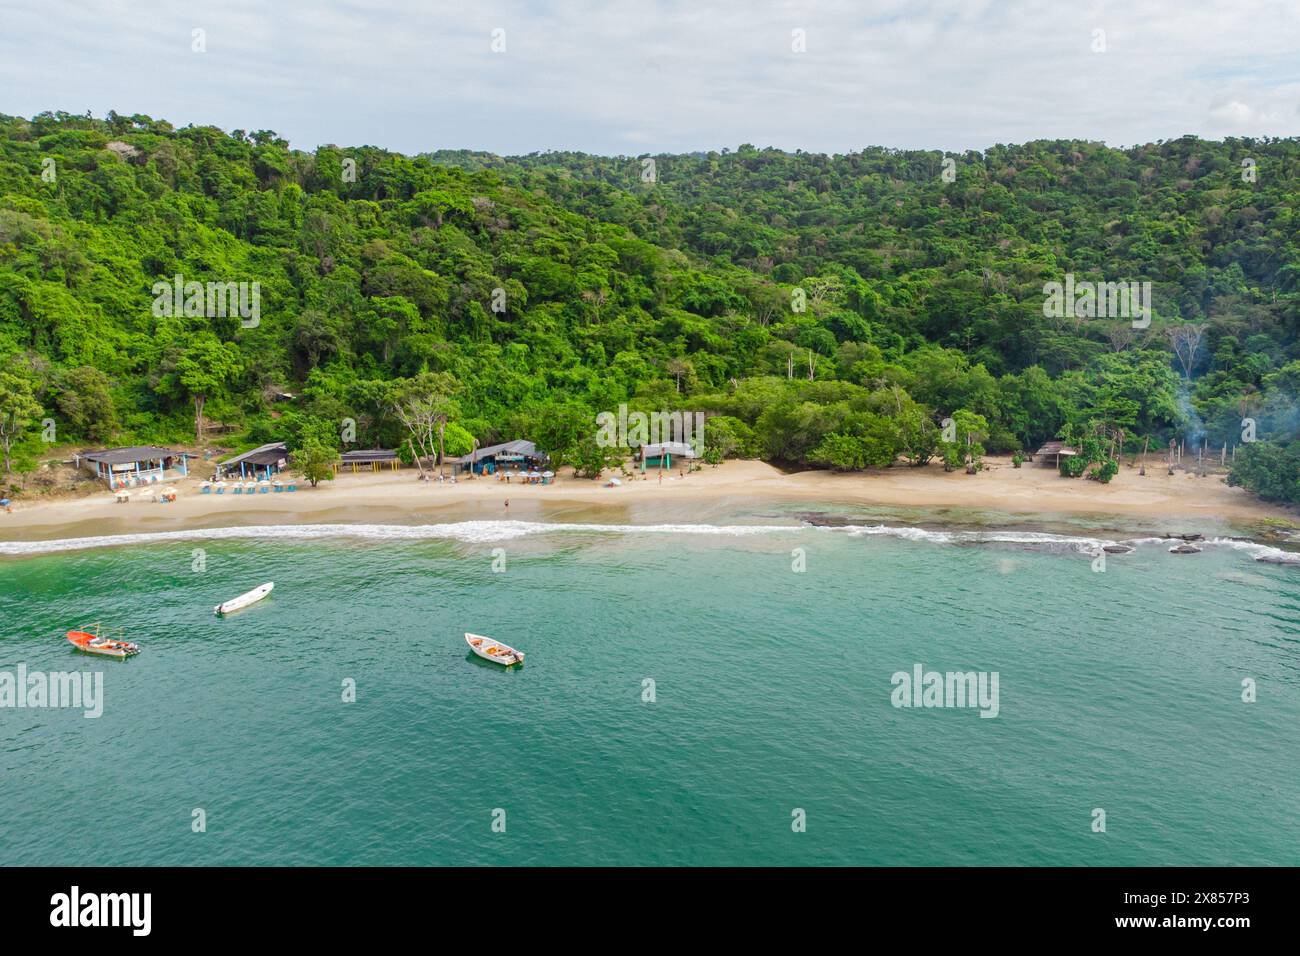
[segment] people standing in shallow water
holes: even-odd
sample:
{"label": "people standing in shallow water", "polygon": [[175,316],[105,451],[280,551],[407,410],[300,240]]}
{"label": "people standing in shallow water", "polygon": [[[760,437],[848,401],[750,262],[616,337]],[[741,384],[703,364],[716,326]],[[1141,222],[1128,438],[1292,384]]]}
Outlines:
{"label": "people standing in shallow water", "polygon": [[507,500],[506,498],[504,504],[506,509],[508,510],[509,504],[508,498]]}

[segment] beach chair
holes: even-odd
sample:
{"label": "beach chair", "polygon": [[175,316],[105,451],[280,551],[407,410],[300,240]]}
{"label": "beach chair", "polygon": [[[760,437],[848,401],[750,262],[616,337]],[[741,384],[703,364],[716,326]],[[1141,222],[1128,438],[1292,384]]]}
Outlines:
{"label": "beach chair", "polygon": [[281,493],[285,490],[282,481],[277,480],[272,483],[272,491],[276,493]]}
{"label": "beach chair", "polygon": [[296,481],[291,480],[286,486],[285,491],[288,492],[296,492]]}
{"label": "beach chair", "polygon": [[211,483],[206,481],[201,484],[200,489],[200,494],[211,494]]}

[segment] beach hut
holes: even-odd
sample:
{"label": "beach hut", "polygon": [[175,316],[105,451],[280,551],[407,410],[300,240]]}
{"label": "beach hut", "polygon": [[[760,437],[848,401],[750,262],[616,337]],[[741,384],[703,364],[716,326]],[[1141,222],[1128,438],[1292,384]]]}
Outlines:
{"label": "beach hut", "polygon": [[401,461],[396,450],[392,449],[377,449],[354,450],[343,453],[340,461],[335,463],[334,468],[336,473],[342,468],[349,469],[355,473],[361,470],[371,470],[377,472],[386,467],[392,470],[397,470],[401,468]]}
{"label": "beach hut", "polygon": [[1048,441],[1035,453],[1039,458],[1039,466],[1059,469],[1061,457],[1072,457],[1077,454],[1077,450],[1060,441]]}
{"label": "beach hut", "polygon": [[672,460],[674,456],[684,460],[692,460],[700,457],[691,443],[670,441],[651,444],[643,444],[638,451],[641,459],[641,472],[645,472],[647,466],[668,468],[672,468]]}
{"label": "beach hut", "polygon": [[84,467],[93,472],[111,488],[138,486],[179,479],[188,475],[187,459],[194,456],[188,453],[154,446],[133,446],[81,453],[73,457],[77,468]]}
{"label": "beach hut", "polygon": [[237,476],[241,479],[267,479],[285,469],[288,463],[288,452],[284,442],[274,442],[260,446],[217,465],[217,475],[222,476]]}
{"label": "beach hut", "polygon": [[447,458],[447,461],[457,467],[467,467],[477,475],[491,475],[503,470],[518,472],[537,471],[549,460],[549,455],[539,450],[534,442],[522,439],[511,441],[476,449],[470,454],[456,459]]}

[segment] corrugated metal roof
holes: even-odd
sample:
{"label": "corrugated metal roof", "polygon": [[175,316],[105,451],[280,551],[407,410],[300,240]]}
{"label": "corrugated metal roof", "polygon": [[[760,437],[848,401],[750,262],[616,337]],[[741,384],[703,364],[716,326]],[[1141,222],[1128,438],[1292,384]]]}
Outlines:
{"label": "corrugated metal roof", "polygon": [[152,446],[131,446],[120,448],[82,453],[79,457],[86,460],[112,465],[179,457],[182,453],[174,450]]}
{"label": "corrugated metal roof", "polygon": [[247,462],[253,464],[273,464],[280,459],[286,457],[287,451],[285,442],[272,442],[254,449],[221,463],[219,467],[225,470],[242,462]]}
{"label": "corrugated metal roof", "polygon": [[354,450],[342,453],[341,460],[345,463],[364,463],[378,461],[390,461],[398,457],[398,451],[391,449],[371,449],[369,450]]}
{"label": "corrugated metal roof", "polygon": [[642,444],[641,449],[642,458],[660,456],[665,453],[687,458],[697,457],[695,450],[688,442],[664,442],[655,444]]}
{"label": "corrugated metal roof", "polygon": [[512,441],[484,447],[476,450],[471,456],[474,460],[481,460],[486,457],[502,454],[517,454],[541,459],[548,457],[545,453],[539,453],[534,442],[519,439]]}

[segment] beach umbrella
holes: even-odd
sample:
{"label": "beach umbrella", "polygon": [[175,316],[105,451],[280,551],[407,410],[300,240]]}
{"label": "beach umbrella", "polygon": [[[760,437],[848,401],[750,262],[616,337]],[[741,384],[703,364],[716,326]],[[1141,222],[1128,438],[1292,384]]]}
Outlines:
{"label": "beach umbrella", "polygon": [[549,470],[542,473],[542,477],[554,477],[554,472]]}

